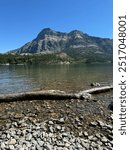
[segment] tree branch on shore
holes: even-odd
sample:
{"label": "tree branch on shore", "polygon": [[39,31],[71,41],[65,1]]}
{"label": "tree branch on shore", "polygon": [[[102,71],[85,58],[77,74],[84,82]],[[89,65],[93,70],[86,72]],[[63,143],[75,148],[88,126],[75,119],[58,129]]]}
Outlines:
{"label": "tree branch on shore", "polygon": [[111,90],[114,88],[111,86],[106,86],[104,87],[100,87],[94,88],[87,90],[82,91],[78,93],[67,93],[63,91],[55,90],[38,91],[32,92],[19,93],[13,94],[1,94],[0,97],[0,103],[3,102],[19,101],[30,100],[41,100],[48,99],[53,100],[51,99],[55,100],[72,99],[91,99],[91,94],[95,94],[103,92],[106,92]]}

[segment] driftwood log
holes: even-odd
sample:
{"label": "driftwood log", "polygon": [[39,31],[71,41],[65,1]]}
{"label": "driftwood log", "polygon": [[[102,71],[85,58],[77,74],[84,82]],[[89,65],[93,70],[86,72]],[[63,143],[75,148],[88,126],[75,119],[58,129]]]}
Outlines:
{"label": "driftwood log", "polygon": [[94,94],[96,94],[109,91],[113,89],[113,86],[105,86],[103,87],[98,87],[87,90],[82,91],[78,94],[82,94],[81,95],[85,93]]}
{"label": "driftwood log", "polygon": [[55,90],[40,91],[30,92],[21,93],[11,94],[0,94],[0,103],[3,102],[19,101],[28,100],[38,100],[51,99],[49,100],[53,99],[55,100],[72,99],[89,99],[91,98],[91,94],[101,93],[102,92],[106,92],[111,90],[114,88],[111,86],[106,86],[104,87],[100,87],[87,90],[83,91],[80,92],[75,94],[71,93],[69,93],[69,94],[63,91]]}

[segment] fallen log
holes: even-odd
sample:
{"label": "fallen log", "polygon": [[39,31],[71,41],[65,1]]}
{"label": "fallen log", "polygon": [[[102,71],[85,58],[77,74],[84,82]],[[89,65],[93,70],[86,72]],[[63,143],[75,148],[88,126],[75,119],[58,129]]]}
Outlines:
{"label": "fallen log", "polygon": [[113,86],[105,86],[103,87],[98,87],[87,90],[85,90],[78,93],[81,94],[86,93],[93,94],[98,94],[99,93],[111,91],[113,88]]}
{"label": "fallen log", "polygon": [[56,90],[51,90],[47,91],[37,91],[33,92],[19,93],[14,94],[0,95],[0,102],[6,102],[15,101],[30,100],[38,100],[51,99],[49,100],[54,99],[58,100],[67,99],[79,99],[79,95],[75,94],[68,94],[62,91]]}
{"label": "fallen log", "polygon": [[105,87],[95,88],[88,90],[82,91],[78,93],[74,94],[75,93],[69,93],[69,94],[63,91],[55,90],[38,91],[32,92],[19,93],[13,94],[6,94],[8,95],[4,94],[0,95],[0,103],[3,102],[19,101],[30,100],[41,100],[48,99],[53,100],[51,99],[55,100],[72,99],[89,99],[91,98],[91,94],[99,93],[108,91],[112,89],[112,86],[107,86]]}

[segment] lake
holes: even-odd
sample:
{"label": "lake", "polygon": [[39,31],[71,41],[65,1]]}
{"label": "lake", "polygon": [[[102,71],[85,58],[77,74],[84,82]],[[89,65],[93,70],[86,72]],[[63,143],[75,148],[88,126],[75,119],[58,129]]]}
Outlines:
{"label": "lake", "polygon": [[92,82],[98,82],[102,85],[111,85],[112,83],[113,74],[112,69],[112,64],[80,64],[60,65],[44,65],[40,64],[38,65],[10,65],[8,66],[0,65],[0,94],[14,93],[21,92],[31,91],[42,90],[48,90],[52,89],[57,90],[63,90],[69,92],[74,92],[89,89]]}

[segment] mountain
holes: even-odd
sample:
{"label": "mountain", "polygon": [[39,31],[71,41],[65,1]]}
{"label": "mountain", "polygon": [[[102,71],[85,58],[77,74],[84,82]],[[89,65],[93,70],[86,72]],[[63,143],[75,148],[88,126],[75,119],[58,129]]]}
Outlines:
{"label": "mountain", "polygon": [[39,53],[37,54],[45,54],[60,53],[64,53],[70,57],[74,58],[75,59],[84,59],[87,61],[89,61],[90,57],[92,59],[99,56],[105,59],[108,57],[112,60],[113,43],[113,39],[103,38],[91,36],[78,30],[74,30],[68,33],[58,32],[53,30],[49,28],[45,28],[39,33],[35,39],[30,42],[27,43],[23,46],[22,47],[15,50],[9,52],[9,53],[20,54],[24,54],[28,53],[33,54]]}

